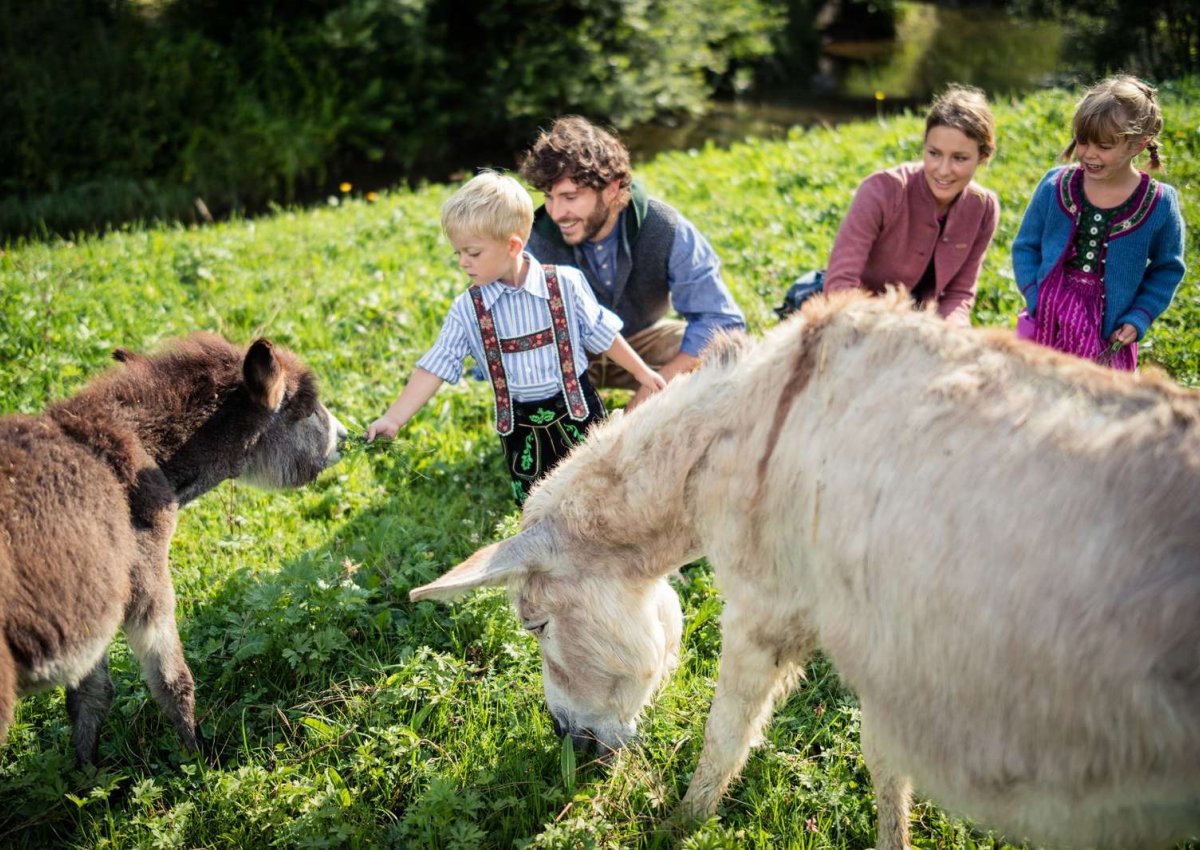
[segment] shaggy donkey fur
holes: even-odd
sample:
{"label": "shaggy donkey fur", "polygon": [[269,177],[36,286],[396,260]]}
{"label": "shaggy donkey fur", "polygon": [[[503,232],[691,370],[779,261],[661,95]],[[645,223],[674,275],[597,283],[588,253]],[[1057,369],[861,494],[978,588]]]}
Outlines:
{"label": "shaggy donkey fur", "polygon": [[623,742],[668,664],[678,629],[665,612],[663,576],[700,554],[708,556],[725,601],[720,671],[699,764],[682,805],[685,814],[713,813],[773,709],[814,649],[821,648],[861,698],[863,750],[876,787],[879,848],[908,848],[910,780],[950,808],[1033,842],[1102,847],[1154,847],[1200,833],[1200,396],[1156,375],[1122,375],[997,333],[955,328],[910,309],[901,295],[870,298],[848,293],[818,300],[745,351],[726,347],[697,372],[676,380],[632,414],[599,428],[529,496],[520,535],[484,549],[412,597],[447,598],[482,584],[507,583],[523,621],[540,636],[547,702],[560,725],[614,747]]}
{"label": "shaggy donkey fur", "polygon": [[244,352],[213,335],[197,334],[152,358],[119,349],[113,356],[124,364],[40,415],[0,417],[0,676],[0,744],[4,739],[18,695],[65,684],[76,755],[82,764],[97,759],[98,731],[114,699],[105,650],[119,626],[123,628],[153,694],[188,750],[196,750],[193,683],[177,634],[168,552],[179,508],[226,479],[241,476],[266,487],[300,486],[338,458],[337,445],[346,432],[319,402],[314,379],[293,355],[260,339]]}

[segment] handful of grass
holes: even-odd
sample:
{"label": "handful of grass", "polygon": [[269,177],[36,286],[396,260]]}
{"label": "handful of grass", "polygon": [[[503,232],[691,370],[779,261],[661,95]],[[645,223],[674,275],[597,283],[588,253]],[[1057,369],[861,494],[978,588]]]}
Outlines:
{"label": "handful of grass", "polygon": [[1105,366],[1110,366],[1117,352],[1123,347],[1123,343],[1118,340],[1111,343],[1107,348],[1095,357],[1095,362],[1100,365]]}
{"label": "handful of grass", "polygon": [[341,446],[342,460],[350,459],[383,450],[386,444],[391,441],[377,439],[371,442],[367,442],[364,433],[348,438]]}

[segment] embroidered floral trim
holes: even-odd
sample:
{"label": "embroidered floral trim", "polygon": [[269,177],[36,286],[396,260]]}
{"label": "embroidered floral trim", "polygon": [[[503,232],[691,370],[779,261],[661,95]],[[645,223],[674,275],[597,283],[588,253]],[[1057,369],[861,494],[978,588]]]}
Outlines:
{"label": "embroidered floral trim", "polygon": [[565,307],[557,277],[556,267],[551,264],[544,267],[549,297],[549,303],[556,346],[559,354],[559,363],[563,391],[571,418],[581,421],[587,417],[588,410],[575,369],[574,356],[569,334]]}
{"label": "embroidered floral trim", "polygon": [[506,338],[500,340],[501,350],[505,353],[516,353],[530,351],[553,343],[553,334],[549,328],[520,337]]}
{"label": "embroidered floral trim", "polygon": [[[1122,209],[1110,224],[1109,238],[1117,238],[1133,231],[1144,224],[1156,205],[1161,194],[1161,186],[1147,174],[1142,173],[1138,187],[1127,201],[1122,205]],[[1063,169],[1058,178],[1058,199],[1061,206],[1078,224],[1083,198],[1083,183],[1084,173],[1081,165]]]}
{"label": "embroidered floral trim", "polygon": [[511,397],[508,391],[506,378],[501,355],[501,350],[492,314],[484,307],[479,287],[471,286],[469,290],[476,315],[484,350],[486,365],[493,386],[497,432],[504,435],[511,434],[513,426],[513,414]]}
{"label": "embroidered floral trim", "polygon": [[1147,175],[1143,173],[1141,185],[1135,195],[1140,194],[1138,201],[1132,208],[1125,217],[1114,222],[1111,232],[1111,239],[1128,234],[1144,224],[1156,205],[1161,194],[1161,188],[1158,183]]}
{"label": "embroidered floral trim", "polygon": [[1078,190],[1075,186],[1082,180],[1083,170],[1079,167],[1064,168],[1057,177],[1058,201],[1062,208],[1073,220],[1077,220],[1079,211],[1076,199]]}

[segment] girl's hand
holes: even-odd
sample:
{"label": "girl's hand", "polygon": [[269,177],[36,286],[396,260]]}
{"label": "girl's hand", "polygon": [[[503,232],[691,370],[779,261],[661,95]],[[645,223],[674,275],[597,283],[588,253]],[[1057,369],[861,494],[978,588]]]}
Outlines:
{"label": "girl's hand", "polygon": [[365,441],[370,444],[377,437],[383,437],[389,439],[394,438],[399,430],[399,424],[390,419],[386,415],[374,421],[368,428],[365,435]]}
{"label": "girl's hand", "polygon": [[1138,337],[1137,330],[1134,326],[1128,323],[1123,323],[1109,338],[1109,343],[1118,343],[1122,346],[1128,345],[1136,342]]}

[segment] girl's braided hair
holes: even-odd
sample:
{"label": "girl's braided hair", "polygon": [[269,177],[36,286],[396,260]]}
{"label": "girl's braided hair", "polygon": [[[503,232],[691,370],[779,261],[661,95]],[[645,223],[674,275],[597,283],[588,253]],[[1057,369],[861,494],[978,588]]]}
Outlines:
{"label": "girl's braided hair", "polygon": [[1117,75],[1106,79],[1089,89],[1077,106],[1072,123],[1073,139],[1060,156],[1065,160],[1071,157],[1078,141],[1101,142],[1123,141],[1149,137],[1146,147],[1149,153],[1149,169],[1160,170],[1162,163],[1156,138],[1163,128],[1162,112],[1158,102],[1156,89],[1138,78],[1128,75]]}

